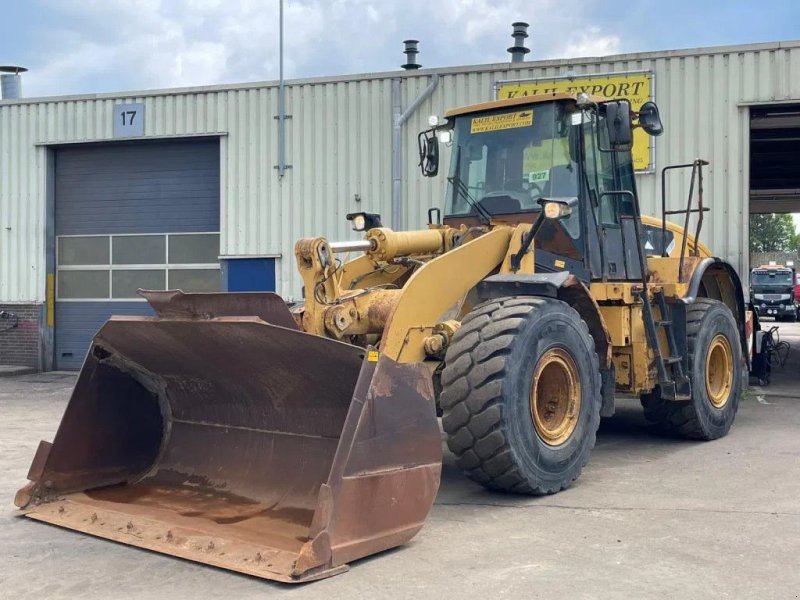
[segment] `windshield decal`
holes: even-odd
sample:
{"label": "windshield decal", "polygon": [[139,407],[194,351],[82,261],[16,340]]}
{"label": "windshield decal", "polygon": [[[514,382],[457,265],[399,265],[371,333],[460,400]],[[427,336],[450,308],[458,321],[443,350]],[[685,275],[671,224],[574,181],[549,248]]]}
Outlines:
{"label": "windshield decal", "polygon": [[547,170],[535,171],[531,171],[528,175],[528,179],[529,183],[544,182],[548,181],[550,178],[550,171],[548,168]]}
{"label": "windshield decal", "polygon": [[533,124],[533,111],[529,110],[510,113],[505,113],[478,117],[474,117],[471,121],[470,134],[490,132],[530,126]]}

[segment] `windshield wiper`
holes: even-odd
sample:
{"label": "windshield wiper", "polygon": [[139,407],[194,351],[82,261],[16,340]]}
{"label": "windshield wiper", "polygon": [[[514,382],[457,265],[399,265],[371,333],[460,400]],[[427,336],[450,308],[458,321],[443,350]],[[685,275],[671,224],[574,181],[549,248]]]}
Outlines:
{"label": "windshield wiper", "polygon": [[473,198],[469,192],[469,189],[458,176],[447,176],[447,181],[453,185],[457,193],[463,198],[475,209],[478,214],[478,216],[483,223],[489,225],[491,221],[491,214]]}

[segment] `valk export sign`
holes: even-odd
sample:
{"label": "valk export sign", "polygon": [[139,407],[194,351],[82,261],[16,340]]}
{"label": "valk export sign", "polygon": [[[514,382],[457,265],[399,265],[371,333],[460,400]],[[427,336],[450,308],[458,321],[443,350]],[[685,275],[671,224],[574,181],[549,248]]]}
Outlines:
{"label": "valk export sign", "polygon": [[[529,80],[501,81],[496,84],[496,98],[501,99],[564,92],[576,94],[582,92],[614,99],[619,98],[629,99],[634,112],[645,102],[652,99],[653,72],[637,72],[624,74],[579,76]],[[653,138],[637,127],[634,131],[634,142],[632,151],[634,167],[637,171],[650,171],[652,167],[652,150]]]}

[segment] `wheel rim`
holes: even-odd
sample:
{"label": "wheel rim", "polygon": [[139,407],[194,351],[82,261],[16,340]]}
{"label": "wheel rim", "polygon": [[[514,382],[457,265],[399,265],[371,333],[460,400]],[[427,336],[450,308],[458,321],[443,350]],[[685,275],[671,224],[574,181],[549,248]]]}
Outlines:
{"label": "wheel rim", "polygon": [[728,402],[733,385],[733,362],[731,346],[726,336],[719,333],[712,340],[706,357],[706,390],[711,403],[715,408],[721,408]]}
{"label": "wheel rim", "polygon": [[581,387],[577,368],[573,359],[567,351],[561,348],[553,348],[544,353],[537,363],[532,379],[530,397],[530,410],[535,429],[542,441],[551,446],[559,446],[569,439],[576,427],[580,412],[581,396]]}

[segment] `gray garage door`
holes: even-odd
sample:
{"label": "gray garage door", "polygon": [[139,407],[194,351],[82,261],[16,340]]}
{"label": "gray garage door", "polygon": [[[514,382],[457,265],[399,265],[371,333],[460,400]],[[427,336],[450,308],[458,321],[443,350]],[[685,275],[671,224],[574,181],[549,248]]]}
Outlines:
{"label": "gray garage door", "polygon": [[204,140],[145,142],[60,148],[55,151],[56,306],[55,317],[55,367],[68,370],[80,368],[93,335],[110,315],[152,315],[147,304],[135,294],[137,289],[182,289],[186,291],[219,291],[219,140]]}

